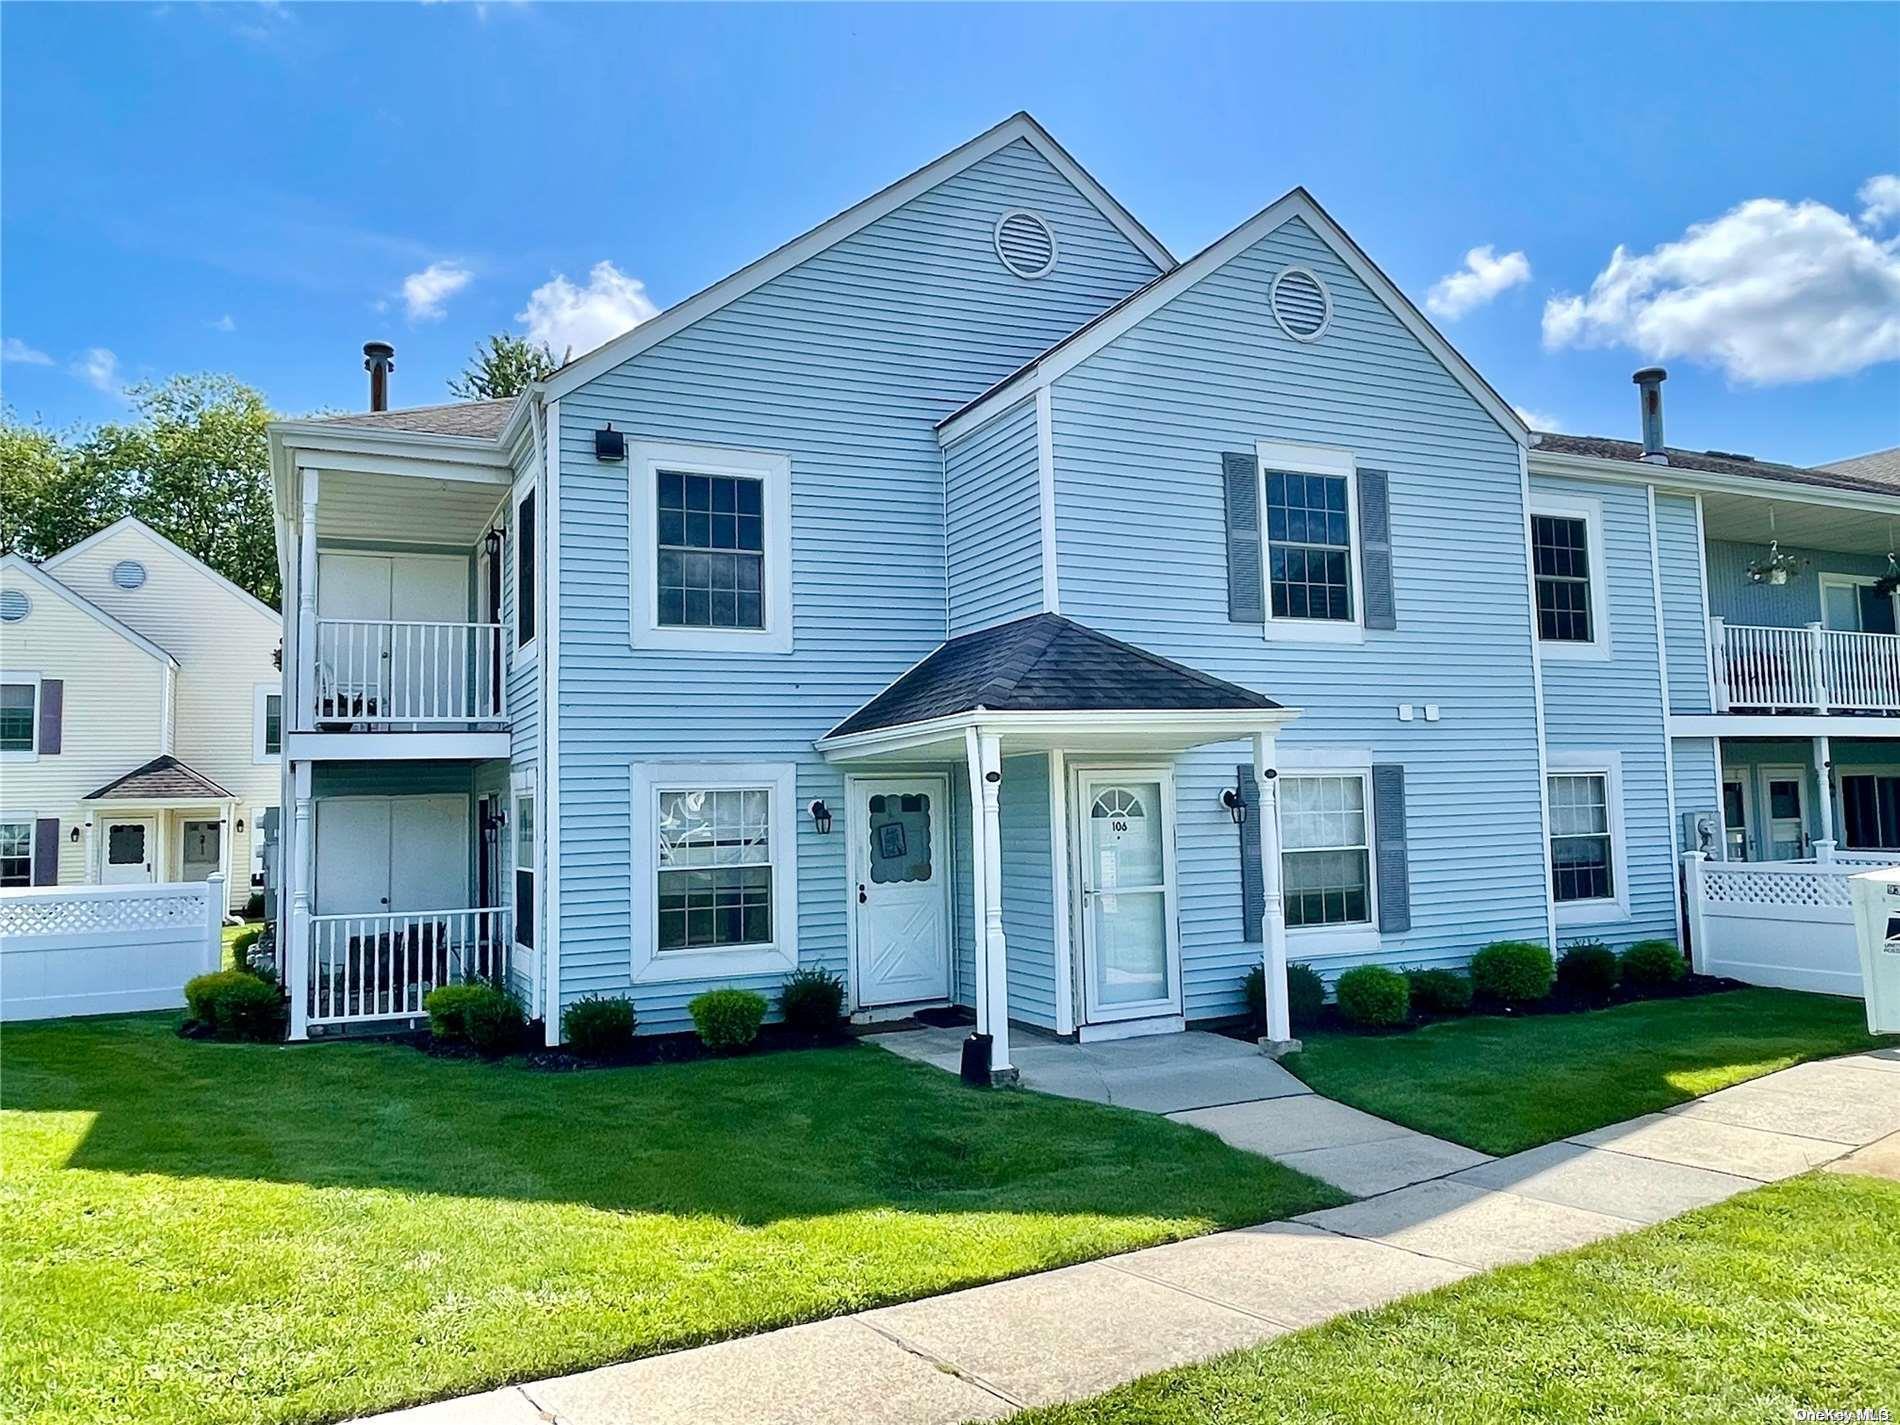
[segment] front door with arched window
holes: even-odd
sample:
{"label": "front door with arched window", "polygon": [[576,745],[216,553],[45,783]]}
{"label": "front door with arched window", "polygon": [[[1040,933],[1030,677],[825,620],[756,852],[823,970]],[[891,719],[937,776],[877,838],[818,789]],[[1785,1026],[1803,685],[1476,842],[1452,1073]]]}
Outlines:
{"label": "front door with arched window", "polygon": [[1179,1014],[1182,1006],[1176,914],[1171,772],[1164,768],[1078,770],[1075,837],[1081,910],[1084,1022],[1095,1023]]}

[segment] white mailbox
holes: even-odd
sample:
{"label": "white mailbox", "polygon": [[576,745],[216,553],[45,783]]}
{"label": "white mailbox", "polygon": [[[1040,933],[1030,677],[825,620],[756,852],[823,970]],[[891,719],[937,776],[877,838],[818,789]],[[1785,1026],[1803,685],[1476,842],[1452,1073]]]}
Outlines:
{"label": "white mailbox", "polygon": [[1871,1033],[1900,1033],[1900,867],[1858,874],[1850,878],[1868,1027]]}

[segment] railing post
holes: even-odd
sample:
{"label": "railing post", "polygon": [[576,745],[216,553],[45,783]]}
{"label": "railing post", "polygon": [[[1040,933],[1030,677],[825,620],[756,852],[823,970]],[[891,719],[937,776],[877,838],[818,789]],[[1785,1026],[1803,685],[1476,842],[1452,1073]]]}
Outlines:
{"label": "railing post", "polygon": [[1725,621],[1720,616],[1709,618],[1709,649],[1714,695],[1714,712],[1728,712],[1730,705],[1730,691]]}
{"label": "railing post", "polygon": [[207,899],[207,943],[204,972],[214,972],[223,969],[222,925],[225,902],[225,876],[220,872],[213,872],[204,882]]}
{"label": "railing post", "polygon": [[295,715],[292,725],[300,730],[314,730],[316,715],[316,669],[319,652],[317,645],[317,511],[319,476],[315,470],[304,470],[303,474],[302,519],[299,535],[298,610],[298,645],[295,671],[285,669],[286,689],[294,688]]}
{"label": "railing post", "polygon": [[1709,951],[1704,881],[1706,854],[1697,849],[1683,854],[1682,861],[1685,886],[1685,908],[1688,921],[1692,967],[1697,974],[1706,973]]}
{"label": "railing post", "polygon": [[1832,838],[1821,838],[1813,842],[1814,858],[1818,866],[1828,866],[1834,863],[1837,844]]}
{"label": "railing post", "polygon": [[290,1039],[297,1042],[308,1038],[308,1017],[311,980],[310,966],[312,929],[310,899],[313,858],[310,854],[312,845],[311,768],[308,760],[292,764],[294,815],[288,853],[281,857],[292,894],[284,958],[286,968],[285,987],[290,999]]}
{"label": "railing post", "polygon": [[1824,626],[1821,622],[1808,623],[1811,674],[1813,698],[1812,704],[1818,712],[1826,713],[1829,709],[1829,692],[1826,675],[1825,644]]}

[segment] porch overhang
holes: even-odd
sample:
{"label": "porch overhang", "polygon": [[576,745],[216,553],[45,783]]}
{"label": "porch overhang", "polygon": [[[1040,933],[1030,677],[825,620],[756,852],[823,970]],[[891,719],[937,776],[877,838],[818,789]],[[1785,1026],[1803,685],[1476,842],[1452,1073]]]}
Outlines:
{"label": "porch overhang", "polygon": [[1271,735],[1300,716],[1300,708],[1216,710],[997,710],[982,708],[889,727],[820,738],[814,745],[828,763],[857,766],[896,765],[962,759],[970,731],[998,737],[1004,755],[1038,752],[1098,753],[1174,755],[1199,746],[1229,742],[1263,733]]}

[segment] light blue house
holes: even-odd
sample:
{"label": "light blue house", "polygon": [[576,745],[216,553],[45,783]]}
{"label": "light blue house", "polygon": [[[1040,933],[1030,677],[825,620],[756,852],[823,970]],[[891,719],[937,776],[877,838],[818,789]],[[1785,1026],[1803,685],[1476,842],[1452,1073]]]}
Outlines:
{"label": "light blue house", "polygon": [[[278,424],[272,432],[286,620],[284,935],[297,1036],[416,1016],[423,987],[448,974],[505,970],[557,1043],[563,1007],[586,995],[630,995],[644,1032],[687,1028],[686,1002],[709,985],[773,989],[798,965],[836,971],[863,1019],[966,1005],[1007,1072],[1011,1030],[1088,1038],[1160,1032],[1241,1013],[1248,970],[1265,966],[1270,1039],[1287,1040],[1284,965],[1457,965],[1488,940],[1678,936],[1677,852],[1800,858],[1820,842],[1899,847],[1899,666],[1883,518],[1900,513],[1900,480],[1661,449],[1659,393],[1649,444],[1535,436],[1303,189],[1290,193],[1181,264],[1028,116],[1019,115],[567,367],[519,399]],[[387,348],[369,348],[374,389],[387,380]]]}

